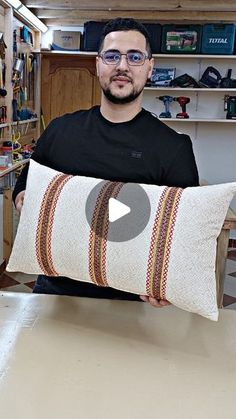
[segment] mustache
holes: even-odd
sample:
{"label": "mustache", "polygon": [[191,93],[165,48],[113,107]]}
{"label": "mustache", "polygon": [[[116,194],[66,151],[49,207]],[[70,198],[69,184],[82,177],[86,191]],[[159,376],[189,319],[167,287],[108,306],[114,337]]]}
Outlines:
{"label": "mustache", "polygon": [[124,77],[130,81],[131,82],[133,81],[131,77],[126,74],[128,73],[122,72],[118,72],[110,78],[110,82],[111,81],[117,78],[118,77]]}

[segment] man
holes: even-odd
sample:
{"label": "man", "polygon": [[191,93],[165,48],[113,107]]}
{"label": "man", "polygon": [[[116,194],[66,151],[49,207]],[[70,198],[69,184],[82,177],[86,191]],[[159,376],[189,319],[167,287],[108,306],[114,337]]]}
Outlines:
{"label": "man", "polygon": [[[40,138],[32,157],[35,161],[68,174],[88,176],[116,181],[129,182],[185,187],[198,185],[198,175],[190,138],[185,135],[178,134],[156,118],[149,112],[142,108],[142,102],[143,90],[147,80],[151,75],[154,63],[151,53],[149,36],[144,26],[132,19],[124,19],[118,18],[109,22],[105,27],[101,39],[96,63],[98,75],[102,90],[101,106],[96,106],[88,110],[83,110],[57,118],[51,122]],[[144,296],[140,296],[73,280],[65,277],[47,277],[40,274],[33,292],[85,296],[99,298],[109,298],[147,301],[156,307],[163,307],[169,303]],[[13,193],[13,197],[17,210],[21,211],[23,203],[28,167],[26,167],[19,178]],[[134,158],[133,151],[138,151],[139,158]]]}

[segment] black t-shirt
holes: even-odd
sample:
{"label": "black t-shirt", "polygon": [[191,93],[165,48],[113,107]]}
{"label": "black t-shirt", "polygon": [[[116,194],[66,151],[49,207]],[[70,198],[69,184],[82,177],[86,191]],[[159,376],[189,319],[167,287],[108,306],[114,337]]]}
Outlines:
{"label": "black t-shirt", "polygon": [[[107,120],[102,116],[99,105],[87,110],[82,110],[54,119],[48,126],[39,139],[32,158],[39,163],[67,174],[89,176],[113,181],[130,182],[183,187],[199,185],[198,174],[190,138],[186,135],[177,133],[147,111],[143,109],[130,121],[119,123],[114,123]],[[28,169],[26,165],[17,181],[13,194],[13,201],[19,192],[25,189]],[[88,292],[88,296],[95,296],[98,287],[92,284],[77,282],[65,278],[69,287],[87,287],[93,290]],[[108,292],[102,288],[100,292]]]}

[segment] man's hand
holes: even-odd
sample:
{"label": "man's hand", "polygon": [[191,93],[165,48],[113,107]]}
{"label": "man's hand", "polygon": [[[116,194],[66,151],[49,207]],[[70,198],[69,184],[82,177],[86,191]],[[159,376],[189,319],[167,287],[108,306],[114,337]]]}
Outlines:
{"label": "man's hand", "polygon": [[24,200],[25,191],[22,191],[18,193],[15,200],[15,205],[18,217],[19,216],[20,216]]}
{"label": "man's hand", "polygon": [[166,300],[158,300],[153,297],[149,297],[145,295],[140,295],[140,299],[145,302],[149,302],[152,306],[158,308],[162,308],[171,304],[171,303]]}

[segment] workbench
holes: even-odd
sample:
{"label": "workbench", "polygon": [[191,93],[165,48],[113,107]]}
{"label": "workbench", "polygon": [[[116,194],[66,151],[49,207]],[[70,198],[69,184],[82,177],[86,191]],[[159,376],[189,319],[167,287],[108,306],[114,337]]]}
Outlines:
{"label": "workbench", "polygon": [[236,371],[236,311],[220,310],[220,322],[214,322],[171,306],[159,310],[146,303],[137,302],[102,300],[72,297],[0,292],[0,417],[11,419],[145,419],[153,418],[174,419],[218,419],[235,417]]}

